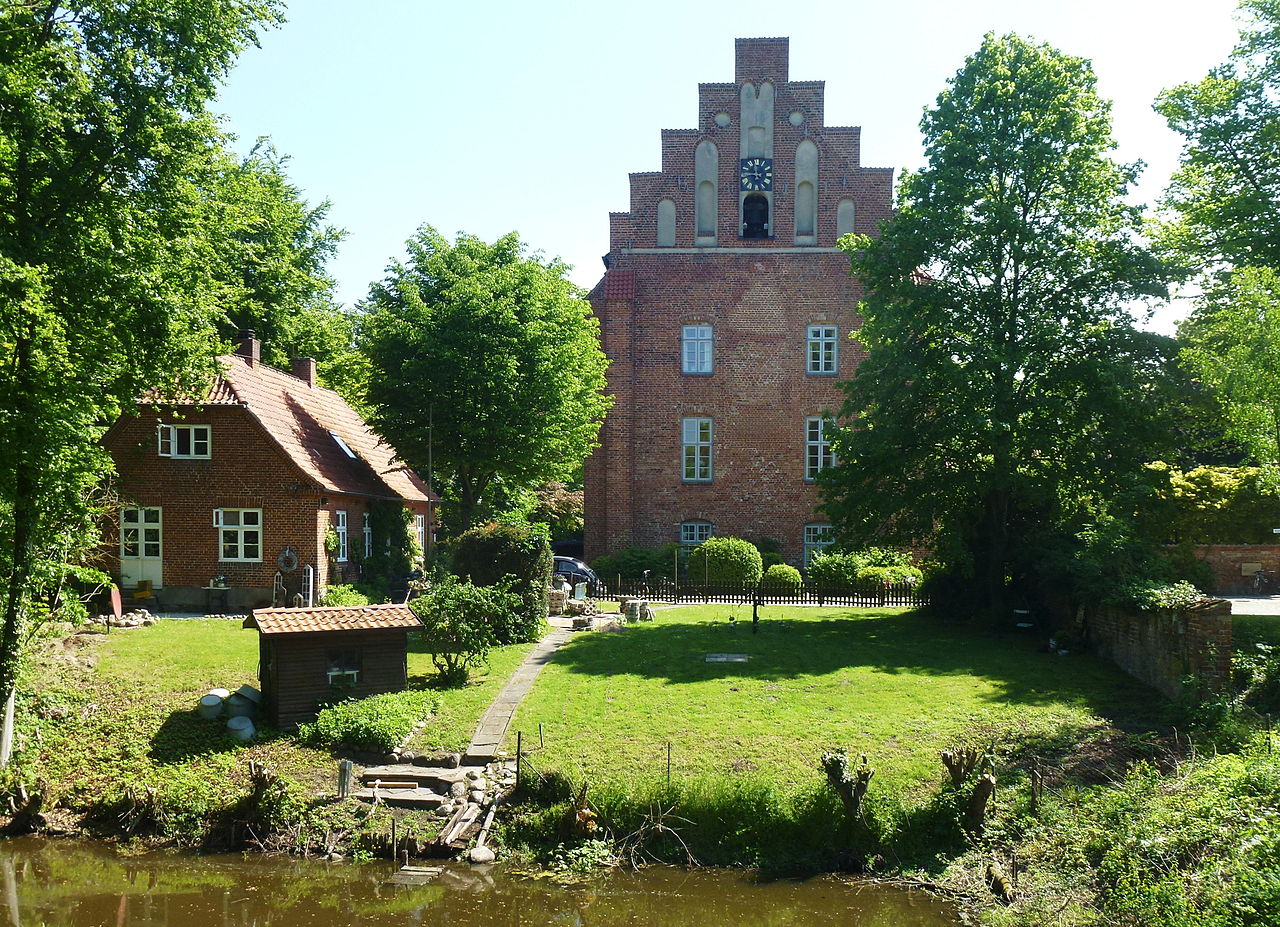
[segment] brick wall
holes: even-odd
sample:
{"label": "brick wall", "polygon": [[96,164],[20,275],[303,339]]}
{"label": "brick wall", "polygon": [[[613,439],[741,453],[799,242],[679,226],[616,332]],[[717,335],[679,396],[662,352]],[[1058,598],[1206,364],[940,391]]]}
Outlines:
{"label": "brick wall", "polygon": [[1231,679],[1232,633],[1231,604],[1222,600],[1214,600],[1209,603],[1178,611],[1132,613],[1105,607],[1086,618],[1084,624],[1085,637],[1096,652],[1136,678],[1152,686],[1172,700],[1182,694],[1184,677],[1198,680],[1201,691],[1211,691],[1226,686]]}
{"label": "brick wall", "polygon": [[[805,481],[805,418],[836,412],[844,398],[836,383],[852,376],[864,352],[849,336],[859,328],[860,285],[849,277],[847,256],[835,249],[839,202],[855,202],[855,230],[871,235],[891,213],[892,170],[860,166],[858,128],[825,126],[821,81],[789,82],[786,39],[739,40],[734,84],[699,84],[699,127],[662,132],[662,171],[631,174],[631,211],[610,215],[611,245],[606,276],[591,294],[609,361],[609,388],[617,400],[602,429],[601,445],[587,462],[585,554],[589,559],[631,545],[654,546],[678,540],[681,521],[710,521],[716,534],[776,539],[786,560],[800,564],[804,525],[824,522],[815,485]],[[772,239],[739,239],[739,85],[769,80],[774,85]],[[718,148],[718,236],[714,247],[695,247],[694,152],[704,139]],[[806,139],[818,146],[817,237],[812,247],[794,244],[795,153]],[[681,419],[708,416],[714,423],[712,482],[684,483],[681,468]],[[696,323],[714,326],[714,371],[710,376],[681,373],[681,328]],[[840,358],[837,376],[806,373],[807,326],[821,323],[838,326]],[[657,207],[664,197],[676,203],[676,246],[657,248]],[[715,122],[721,112],[731,117],[726,126]],[[803,115],[800,126],[790,120],[792,112]]]}
{"label": "brick wall", "polygon": [[[1244,545],[1203,545],[1192,548],[1195,556],[1209,564],[1213,572],[1214,592],[1219,595],[1249,594],[1252,570],[1252,565],[1259,564],[1263,570],[1280,571],[1280,545]],[[1244,573],[1245,567],[1249,567],[1249,576]]]}

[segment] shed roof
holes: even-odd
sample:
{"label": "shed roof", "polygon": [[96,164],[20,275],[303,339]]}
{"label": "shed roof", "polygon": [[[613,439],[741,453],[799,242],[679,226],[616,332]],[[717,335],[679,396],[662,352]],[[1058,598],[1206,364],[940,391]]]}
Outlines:
{"label": "shed roof", "polygon": [[274,608],[256,609],[244,623],[245,628],[255,628],[265,635],[373,630],[413,630],[422,627],[422,623],[406,604],[383,604],[379,605],[297,608]]}

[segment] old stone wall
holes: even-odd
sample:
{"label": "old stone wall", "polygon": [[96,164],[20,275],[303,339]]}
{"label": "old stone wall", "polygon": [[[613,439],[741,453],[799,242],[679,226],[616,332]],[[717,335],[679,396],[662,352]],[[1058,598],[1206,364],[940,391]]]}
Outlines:
{"label": "old stone wall", "polygon": [[1231,545],[1200,545],[1193,548],[1194,555],[1209,564],[1213,572],[1215,587],[1213,591],[1219,595],[1237,595],[1250,593],[1251,574],[1258,568],[1271,571],[1280,571],[1280,545],[1265,545],[1251,544]]}
{"label": "old stone wall", "polygon": [[1108,607],[1101,608],[1085,619],[1083,631],[1088,642],[1096,652],[1136,678],[1149,684],[1171,699],[1181,696],[1185,679],[1192,678],[1202,692],[1216,690],[1228,684],[1231,677],[1232,641],[1231,604],[1222,600],[1212,601],[1186,609],[1136,613]]}

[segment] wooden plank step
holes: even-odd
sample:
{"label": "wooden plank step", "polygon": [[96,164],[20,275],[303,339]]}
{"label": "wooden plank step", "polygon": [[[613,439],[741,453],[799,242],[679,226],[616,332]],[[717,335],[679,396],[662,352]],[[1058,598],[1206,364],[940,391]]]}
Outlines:
{"label": "wooden plank step", "polygon": [[452,783],[465,780],[467,770],[458,768],[420,767],[409,764],[391,764],[368,767],[360,774],[361,781],[367,784],[377,779],[385,781],[410,781],[422,786],[430,787],[437,791],[447,792]]}
{"label": "wooden plank step", "polygon": [[354,790],[350,793],[351,797],[372,803],[376,797],[384,803],[393,806],[433,810],[443,804],[447,797],[425,788],[398,789],[393,790],[365,788]]}
{"label": "wooden plank step", "polygon": [[439,867],[404,866],[393,875],[388,881],[383,883],[387,885],[420,885],[432,883],[441,875],[443,869]]}
{"label": "wooden plank step", "polygon": [[459,843],[460,839],[465,832],[478,818],[480,814],[480,806],[470,802],[463,810],[462,814],[452,828],[448,831],[447,835],[442,833],[441,843],[456,848],[460,849]]}

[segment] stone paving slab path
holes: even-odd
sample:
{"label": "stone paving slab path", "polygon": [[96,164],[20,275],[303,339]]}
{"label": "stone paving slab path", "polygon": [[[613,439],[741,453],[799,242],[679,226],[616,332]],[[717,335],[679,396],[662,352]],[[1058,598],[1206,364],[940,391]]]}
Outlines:
{"label": "stone paving slab path", "polygon": [[464,762],[471,766],[491,762],[500,750],[517,707],[530,690],[541,669],[573,633],[569,626],[555,626],[539,642],[506,682],[482,718],[467,750]]}

